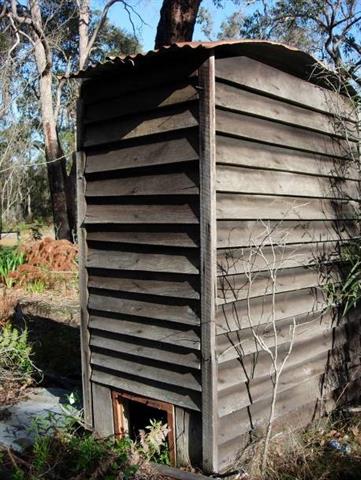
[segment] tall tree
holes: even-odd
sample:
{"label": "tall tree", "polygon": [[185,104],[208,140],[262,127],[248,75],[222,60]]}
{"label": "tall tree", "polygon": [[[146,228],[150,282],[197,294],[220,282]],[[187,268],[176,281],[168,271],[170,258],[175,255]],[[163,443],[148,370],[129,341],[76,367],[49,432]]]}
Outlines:
{"label": "tall tree", "polygon": [[[44,146],[55,229],[57,237],[71,239],[75,229],[75,168],[70,166],[61,141],[61,129],[74,127],[74,104],[71,100],[75,97],[73,90],[66,78],[73,69],[85,67],[94,52],[98,60],[109,52],[118,42],[119,51],[125,36],[124,32],[118,31],[107,22],[107,15],[112,5],[123,0],[110,0],[104,4],[103,10],[97,13],[91,10],[89,0],[29,0],[25,1],[11,0],[3,0],[0,4],[0,17],[4,31],[12,33],[13,45],[9,48],[8,55],[13,58],[22,51],[26,50],[28,60],[23,67],[23,78],[32,74],[33,80],[30,85],[33,92],[32,101],[37,100],[39,107],[38,112]],[[99,40],[106,30],[110,34],[109,45],[100,45]],[[138,45],[134,38],[127,46],[132,46],[132,54]],[[65,109],[68,115],[63,115]]]}
{"label": "tall tree", "polygon": [[236,38],[241,37],[274,40],[289,44],[310,52],[345,73],[361,86],[361,80],[358,72],[361,65],[361,0],[280,0],[276,1],[256,0],[256,8],[249,15],[246,10],[242,15],[232,15],[222,25],[220,37]]}
{"label": "tall tree", "polygon": [[169,45],[176,42],[191,41],[193,36],[194,28],[199,10],[200,5],[202,0],[164,0],[160,12],[160,19],[158,24],[155,42],[155,48],[157,49],[163,45]]}

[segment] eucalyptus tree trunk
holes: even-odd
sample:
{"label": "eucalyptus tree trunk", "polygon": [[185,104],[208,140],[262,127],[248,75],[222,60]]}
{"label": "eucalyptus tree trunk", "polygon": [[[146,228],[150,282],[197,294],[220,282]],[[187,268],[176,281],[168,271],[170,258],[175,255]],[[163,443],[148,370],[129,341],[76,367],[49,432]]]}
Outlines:
{"label": "eucalyptus tree trunk", "polygon": [[155,42],[155,47],[156,49],[164,45],[169,45],[176,42],[192,41],[194,28],[200,5],[202,0],[164,0],[160,12],[160,19],[158,24]]}
{"label": "eucalyptus tree trunk", "polygon": [[[53,103],[52,84],[52,63],[51,52],[44,43],[47,40],[34,33],[34,48],[36,63],[39,75],[39,98],[41,111],[43,132],[44,138],[48,177],[55,232],[57,238],[67,239],[72,240],[72,226],[69,221],[69,215],[67,203],[67,185],[66,160],[58,137],[56,117]],[[42,19],[40,7],[38,0],[31,1],[31,14],[33,22],[42,30]]]}

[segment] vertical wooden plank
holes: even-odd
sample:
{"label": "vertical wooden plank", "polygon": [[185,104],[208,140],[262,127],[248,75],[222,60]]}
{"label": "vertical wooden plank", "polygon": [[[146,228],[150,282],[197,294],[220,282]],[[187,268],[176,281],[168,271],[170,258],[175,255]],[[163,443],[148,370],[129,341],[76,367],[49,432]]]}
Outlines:
{"label": "vertical wooden plank", "polygon": [[189,456],[189,434],[190,424],[189,426],[190,417],[189,413],[183,408],[179,407],[175,407],[175,433],[176,451],[177,467],[185,467],[191,464]]}
{"label": "vertical wooden plank", "polygon": [[93,383],[92,388],[93,398],[94,420],[94,430],[99,437],[102,438],[108,437],[114,435],[115,431],[114,426],[112,394],[111,389],[108,387]]}
{"label": "vertical wooden plank", "polygon": [[[88,305],[87,272],[85,266],[87,251],[86,231],[83,224],[86,214],[85,191],[86,187],[85,182],[85,172],[86,156],[82,150],[82,136],[83,122],[82,107],[83,103],[80,97],[77,106],[77,151],[76,155],[77,189],[77,233],[79,252],[79,281],[80,303],[80,310],[81,324],[80,328],[81,350],[82,373],[84,419],[85,424],[92,429],[94,425],[93,420],[92,397],[90,377],[91,373],[90,360],[89,331],[88,326],[89,318],[87,306]],[[82,90],[80,86],[79,92]]]}
{"label": "vertical wooden plank", "polygon": [[216,472],[218,467],[217,452],[217,379],[215,351],[215,317],[216,295],[216,229],[215,154],[215,64],[214,53],[201,66],[199,70],[200,96],[199,122],[200,142],[200,221],[201,255],[201,342],[202,364],[202,433],[203,455],[203,469],[209,473]]}

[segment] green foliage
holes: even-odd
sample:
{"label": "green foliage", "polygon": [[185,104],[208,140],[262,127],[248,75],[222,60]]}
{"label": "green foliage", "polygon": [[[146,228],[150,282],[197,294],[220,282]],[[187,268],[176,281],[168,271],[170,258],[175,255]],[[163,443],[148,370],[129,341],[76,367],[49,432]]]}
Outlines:
{"label": "green foliage", "polygon": [[23,462],[18,462],[15,468],[13,462],[9,462],[6,455],[0,465],[0,478],[2,472],[1,468],[10,470],[12,478],[22,479],[54,479],[73,480],[77,478],[99,480],[103,479],[114,480],[121,478],[125,480],[132,479],[139,470],[139,466],[150,460],[169,462],[166,446],[166,437],[169,429],[160,422],[151,421],[139,443],[132,440],[128,437],[118,438],[111,437],[103,439],[99,439],[82,428],[82,419],[74,409],[74,405],[78,400],[72,394],[69,398],[69,404],[64,406],[64,415],[51,414],[34,419],[31,430],[34,436],[34,444],[26,454]]}
{"label": "green foliage", "polygon": [[0,250],[0,280],[4,283],[6,287],[10,288],[12,286],[13,282],[12,278],[8,275],[16,270],[19,266],[23,264],[25,259],[23,253],[16,248],[8,247],[2,247]]}
{"label": "green foliage", "polygon": [[140,430],[140,437],[139,442],[143,453],[145,457],[148,461],[155,461],[162,464],[169,464],[169,453],[167,443],[166,441],[169,430],[168,426],[160,421],[150,420],[150,425],[146,426],[145,430]]}
{"label": "green foliage", "polygon": [[333,281],[326,283],[325,290],[330,305],[340,307],[342,315],[345,315],[360,302],[361,298],[361,244],[358,242],[352,242],[352,243],[342,248],[340,254],[340,267],[341,281],[337,283]]}
{"label": "green foliage", "polygon": [[44,292],[47,286],[44,280],[40,279],[36,279],[32,281],[27,283],[26,286],[26,290],[31,294],[40,294]]}
{"label": "green foliage", "polygon": [[32,353],[32,348],[28,340],[28,333],[27,328],[20,332],[20,331],[9,324],[6,324],[0,331],[0,384],[7,381],[16,382],[26,382],[30,381],[36,369],[31,359]]}

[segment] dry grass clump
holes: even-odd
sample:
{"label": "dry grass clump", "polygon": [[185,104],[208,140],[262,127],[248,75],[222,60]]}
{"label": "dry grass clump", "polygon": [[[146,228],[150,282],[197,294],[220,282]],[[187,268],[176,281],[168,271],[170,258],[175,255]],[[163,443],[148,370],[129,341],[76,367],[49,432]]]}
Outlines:
{"label": "dry grass clump", "polygon": [[5,323],[12,317],[17,302],[17,298],[15,294],[9,291],[9,289],[4,288],[0,288],[0,328],[5,325]]}
{"label": "dry grass clump", "polygon": [[32,293],[41,293],[46,289],[52,289],[62,287],[65,289],[73,284],[72,280],[76,280],[78,247],[67,240],[55,240],[47,237],[33,242],[27,245],[22,245],[21,250],[25,256],[25,262],[21,265],[10,275],[17,286],[24,287]]}
{"label": "dry grass clump", "polygon": [[276,437],[271,443],[266,470],[263,475],[259,474],[257,455],[255,455],[248,471],[249,477],[255,480],[361,480],[361,416],[348,416],[340,415],[337,419],[329,419],[310,427],[302,433],[288,432]]}

